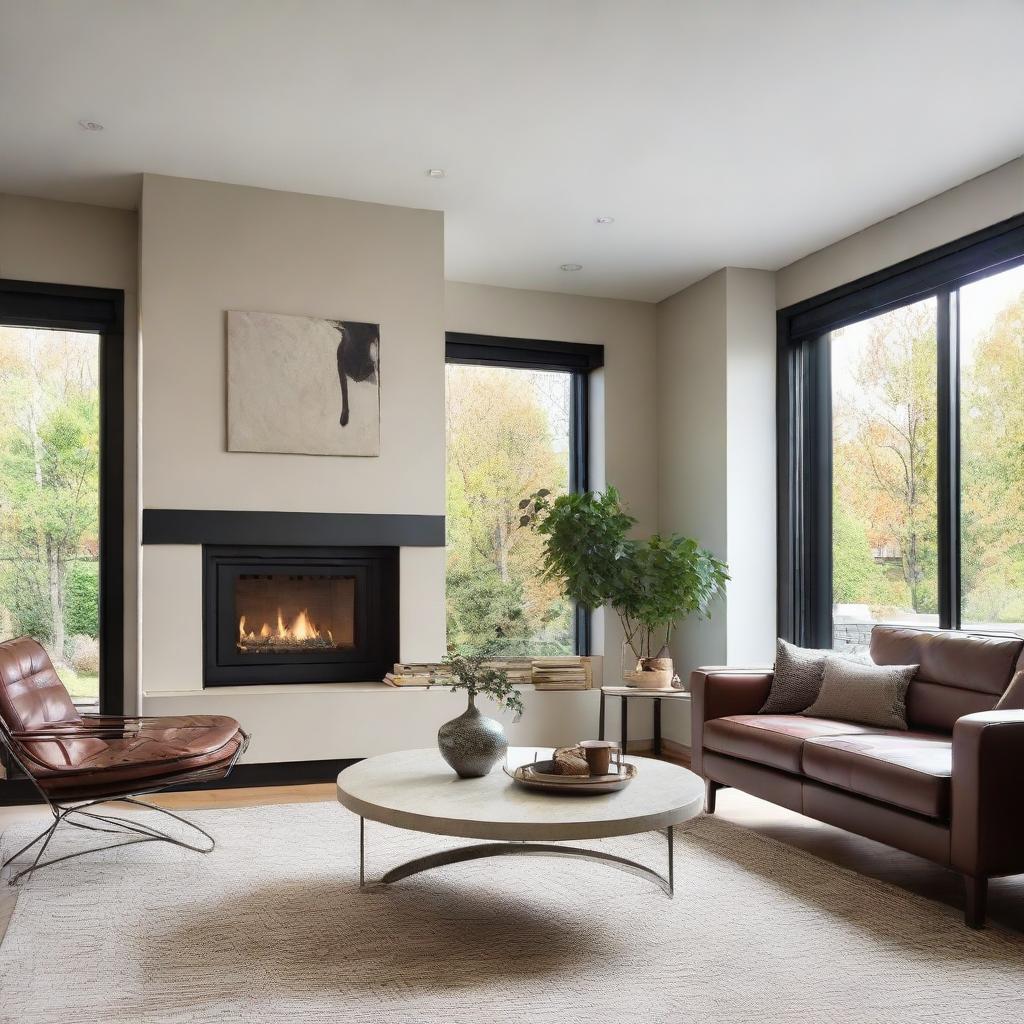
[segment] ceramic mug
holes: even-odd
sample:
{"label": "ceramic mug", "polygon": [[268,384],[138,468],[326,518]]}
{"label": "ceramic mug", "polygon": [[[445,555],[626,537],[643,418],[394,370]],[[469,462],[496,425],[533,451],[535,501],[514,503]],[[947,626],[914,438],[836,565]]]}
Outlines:
{"label": "ceramic mug", "polygon": [[582,740],[576,745],[583,749],[584,753],[591,776],[602,776],[610,773],[611,751],[616,748],[617,744],[611,741],[599,740]]}

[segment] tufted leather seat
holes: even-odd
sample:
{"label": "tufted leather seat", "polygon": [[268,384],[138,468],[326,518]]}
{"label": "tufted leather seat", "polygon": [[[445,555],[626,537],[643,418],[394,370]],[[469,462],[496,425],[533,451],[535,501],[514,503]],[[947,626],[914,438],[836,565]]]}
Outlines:
{"label": "tufted leather seat", "polygon": [[132,718],[80,715],[41,645],[26,636],[0,644],[0,720],[17,757],[46,796],[70,801],[163,788],[201,778],[224,778],[249,739],[235,719],[224,716],[195,715],[157,718]]}
{"label": "tufted leather seat", "polygon": [[52,665],[46,652],[39,643],[26,636],[0,643],[0,717],[11,732],[25,731],[66,723],[82,724],[82,719]]}

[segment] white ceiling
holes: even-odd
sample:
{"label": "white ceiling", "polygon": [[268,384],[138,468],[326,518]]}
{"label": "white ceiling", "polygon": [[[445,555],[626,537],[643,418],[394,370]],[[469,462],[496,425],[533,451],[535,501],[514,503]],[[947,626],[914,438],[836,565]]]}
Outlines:
{"label": "white ceiling", "polygon": [[[0,0],[0,191],[126,207],[136,206],[142,171],[445,210],[448,279],[656,301],[725,264],[772,269],[1024,153],[1023,0],[246,0]],[[78,119],[102,121],[103,132],[83,132]],[[448,171],[443,181],[426,177],[431,166]],[[567,261],[585,265],[577,274],[558,270]]]}

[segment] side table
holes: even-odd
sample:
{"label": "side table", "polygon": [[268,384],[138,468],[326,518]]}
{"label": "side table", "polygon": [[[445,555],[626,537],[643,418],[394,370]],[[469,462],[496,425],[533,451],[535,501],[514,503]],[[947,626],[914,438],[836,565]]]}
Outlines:
{"label": "side table", "polygon": [[661,729],[661,700],[691,700],[691,692],[678,689],[646,689],[638,687],[620,686],[602,686],[600,692],[599,729],[599,739],[605,739],[605,704],[607,695],[620,697],[621,745],[623,753],[627,753],[628,731],[628,700],[634,698],[638,698],[654,700],[654,729],[653,754],[660,757],[662,744]]}

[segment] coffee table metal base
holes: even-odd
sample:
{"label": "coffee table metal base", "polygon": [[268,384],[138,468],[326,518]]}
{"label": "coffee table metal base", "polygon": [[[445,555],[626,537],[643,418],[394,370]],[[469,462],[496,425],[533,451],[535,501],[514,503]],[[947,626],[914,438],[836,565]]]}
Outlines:
{"label": "coffee table metal base", "polygon": [[[605,852],[546,843],[522,842],[496,842],[476,844],[443,851],[413,859],[386,872],[380,879],[380,884],[390,884],[427,870],[491,857],[512,855],[570,857],[596,861],[653,882],[671,899],[674,894],[674,858],[673,827],[669,826],[665,831],[668,848],[668,870],[667,877],[640,863]],[[360,817],[359,885],[365,888],[365,819]]]}

